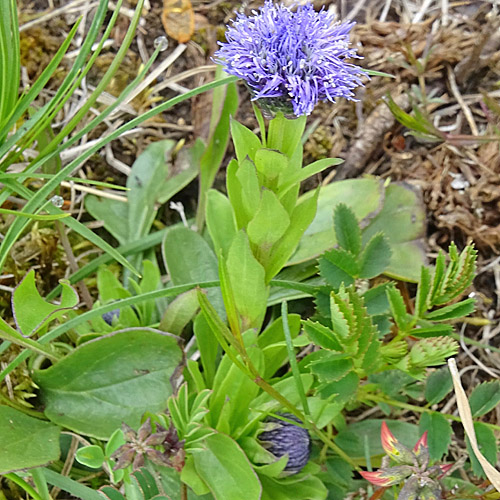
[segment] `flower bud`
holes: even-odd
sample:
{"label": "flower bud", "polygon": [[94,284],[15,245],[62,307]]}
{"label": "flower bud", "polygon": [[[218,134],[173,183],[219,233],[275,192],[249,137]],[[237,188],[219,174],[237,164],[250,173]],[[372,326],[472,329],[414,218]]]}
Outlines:
{"label": "flower bud", "polygon": [[[309,460],[311,443],[309,434],[307,430],[289,422],[275,418],[270,418],[265,422],[269,428],[260,434],[258,438],[262,445],[270,452],[279,459],[284,455],[288,455],[288,461],[284,470],[292,474],[299,473]],[[290,420],[300,423],[302,422],[292,414],[280,414]]]}

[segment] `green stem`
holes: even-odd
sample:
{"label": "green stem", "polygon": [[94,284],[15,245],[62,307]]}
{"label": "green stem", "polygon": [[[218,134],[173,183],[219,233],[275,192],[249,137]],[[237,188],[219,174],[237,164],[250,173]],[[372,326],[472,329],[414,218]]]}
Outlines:
{"label": "green stem", "polygon": [[301,400],[304,411],[307,417],[310,417],[310,412],[302,380],[298,366],[296,357],[292,341],[291,334],[288,322],[288,313],[287,302],[283,300],[281,311],[283,330],[286,342],[289,360],[297,391]]}
{"label": "green stem", "polygon": [[18,332],[13,328],[6,322],[0,317],[0,338],[26,348],[37,353],[48,357],[53,360],[57,361],[59,358],[51,349],[41,345],[37,342],[25,337]]}
{"label": "green stem", "polygon": [[13,482],[19,486],[35,500],[44,500],[36,491],[32,486],[19,476],[15,473],[8,473],[3,475],[5,477]]}
{"label": "green stem", "polygon": [[30,471],[34,482],[37,489],[42,500],[52,500],[50,496],[46,479],[43,473],[41,468],[35,468]]}
{"label": "green stem", "polygon": [[188,494],[187,487],[185,483],[181,482],[180,491],[180,500],[188,500]]}
{"label": "green stem", "polygon": [[451,337],[458,341],[464,340],[463,341],[467,344],[472,345],[483,349],[487,349],[495,352],[499,352],[500,354],[500,348],[494,346],[486,345],[476,340],[466,337],[454,332],[451,332]]}
{"label": "green stem", "polygon": [[[458,417],[451,414],[446,414],[432,410],[433,409],[418,406],[394,400],[385,396],[382,396],[374,394],[367,394],[363,396],[363,399],[370,401],[377,402],[382,402],[392,406],[413,411],[419,413],[429,413],[431,414],[438,413],[448,419],[461,423],[463,421]],[[493,424],[482,422],[482,424],[496,431],[500,431],[500,426]]]}

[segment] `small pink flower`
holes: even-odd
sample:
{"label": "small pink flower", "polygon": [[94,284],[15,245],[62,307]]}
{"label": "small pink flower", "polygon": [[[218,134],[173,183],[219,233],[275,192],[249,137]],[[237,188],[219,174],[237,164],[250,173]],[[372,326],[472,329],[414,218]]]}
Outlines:
{"label": "small pink flower", "polygon": [[384,450],[388,456],[398,463],[407,464],[413,464],[415,460],[415,454],[409,449],[398,441],[389,429],[384,420],[381,427],[381,443]]}
{"label": "small pink flower", "polygon": [[446,476],[455,464],[443,464],[439,465],[440,469],[441,469],[441,473],[438,477],[438,479],[441,479]]}
{"label": "small pink flower", "polygon": [[[382,468],[376,471],[360,472],[361,476],[372,484],[381,487],[383,492],[388,486],[399,484],[403,485],[397,500],[407,500],[419,498],[430,500],[441,498],[442,489],[439,480],[456,468],[458,464],[450,464],[429,466],[428,436],[427,431],[420,437],[412,450],[400,443],[390,431],[386,423],[382,421],[381,430],[381,440],[382,446],[387,455],[382,461]],[[390,458],[399,464],[388,468]]]}
{"label": "small pink flower", "polygon": [[393,484],[393,478],[387,477],[383,470],[376,471],[361,471],[360,474],[364,479],[377,486],[387,487]]}
{"label": "small pink flower", "polygon": [[427,438],[428,436],[428,431],[425,431],[424,433],[419,439],[415,445],[413,449],[413,451],[417,456],[421,453],[423,449],[427,449],[428,447],[428,442]]}
{"label": "small pink flower", "polygon": [[395,443],[399,443],[395,437],[389,429],[384,420],[381,427],[381,443],[384,450],[387,454],[391,456],[398,452],[396,446],[395,448]]}

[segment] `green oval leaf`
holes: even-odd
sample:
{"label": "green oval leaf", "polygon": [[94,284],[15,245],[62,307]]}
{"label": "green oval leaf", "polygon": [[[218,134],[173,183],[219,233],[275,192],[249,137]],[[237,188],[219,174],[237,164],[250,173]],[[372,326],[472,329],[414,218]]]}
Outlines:
{"label": "green oval leaf", "polygon": [[34,379],[41,389],[41,398],[46,409],[45,414],[52,421],[77,432],[102,439],[107,439],[123,421],[132,427],[137,428],[145,411],[156,412],[166,408],[168,399],[172,392],[170,378],[182,360],[182,352],[177,343],[176,338],[153,330],[140,328],[119,331],[107,336],[86,343],[76,349],[57,364],[48,369],[35,372]]}
{"label": "green oval leaf", "polygon": [[233,500],[237,499],[254,500],[260,500],[262,492],[262,487],[248,459],[237,443],[228,436],[218,433],[207,437],[204,442],[204,450],[193,453],[195,468],[197,473],[209,487],[216,500]]}
{"label": "green oval leaf", "polygon": [[428,430],[428,445],[431,461],[436,461],[441,460],[442,456],[446,453],[451,440],[452,430],[451,425],[445,417],[439,413],[431,413],[433,414],[424,413],[421,418],[419,428],[422,433]]}
{"label": "green oval leaf", "polygon": [[476,417],[484,415],[493,409],[500,401],[500,381],[496,380],[494,381],[481,384],[474,389],[471,394],[469,400],[473,417]]}
{"label": "green oval leaf", "polygon": [[60,454],[59,441],[60,428],[50,423],[28,416],[21,412],[6,406],[0,406],[0,473],[6,473],[17,470],[38,467],[58,459]]}
{"label": "green oval leaf", "polygon": [[430,405],[438,403],[453,389],[453,383],[451,375],[447,367],[444,367],[433,372],[427,379],[425,389],[425,398]]}
{"label": "green oval leaf", "polygon": [[90,445],[81,448],[77,450],[76,456],[76,460],[80,463],[88,467],[95,468],[97,469],[101,467],[105,459],[104,453],[101,447],[97,445]]}
{"label": "green oval leaf", "polygon": [[356,217],[352,209],[343,203],[339,203],[335,208],[334,213],[334,224],[335,232],[339,245],[344,249],[352,253],[353,255],[357,255],[361,249],[361,231]]}

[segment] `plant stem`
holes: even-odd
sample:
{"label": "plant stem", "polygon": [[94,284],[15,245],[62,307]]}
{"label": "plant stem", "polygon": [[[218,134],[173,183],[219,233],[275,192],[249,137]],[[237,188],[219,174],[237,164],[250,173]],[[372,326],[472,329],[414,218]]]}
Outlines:
{"label": "plant stem", "polygon": [[296,387],[300,397],[305,414],[309,417],[310,416],[310,412],[301,377],[296,358],[288,322],[288,313],[287,302],[283,300],[281,311],[283,330],[286,342],[290,365],[295,382]]}
{"label": "plant stem", "polygon": [[[438,413],[448,419],[461,423],[462,421],[459,417],[451,414],[446,414],[432,410],[433,409],[418,406],[407,403],[397,401],[387,397],[374,394],[367,394],[363,396],[364,399],[375,402],[382,402],[392,406],[413,411],[419,413]],[[493,424],[482,422],[482,424],[496,431],[500,431],[500,426]]]}
{"label": "plant stem", "polygon": [[42,472],[42,468],[35,468],[30,471],[32,476],[33,480],[42,500],[52,500],[50,496],[46,479]]}
{"label": "plant stem", "polygon": [[15,473],[8,473],[4,474],[4,478],[5,477],[13,482],[19,486],[35,500],[43,500],[42,498],[30,484],[20,477]]}
{"label": "plant stem", "polygon": [[181,482],[180,495],[180,500],[187,500],[188,498],[188,494],[187,487],[185,483]]}
{"label": "plant stem", "polygon": [[[56,226],[60,236],[60,240],[65,251],[68,261],[69,266],[73,274],[77,272],[80,269],[76,260],[70,243],[64,225],[58,221],[56,221]],[[77,285],[80,291],[82,298],[86,305],[89,310],[93,308],[93,301],[89,291],[84,281],[82,279]]]}

